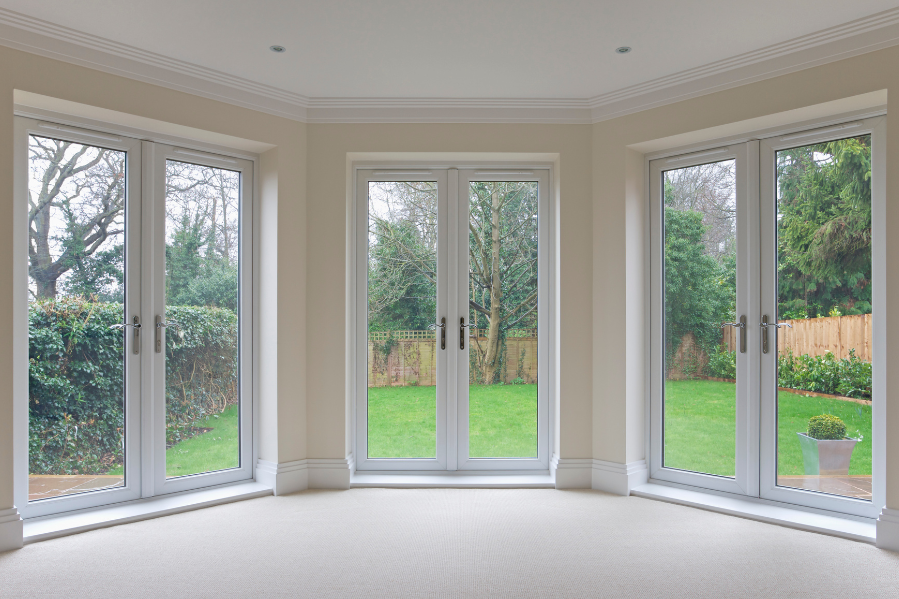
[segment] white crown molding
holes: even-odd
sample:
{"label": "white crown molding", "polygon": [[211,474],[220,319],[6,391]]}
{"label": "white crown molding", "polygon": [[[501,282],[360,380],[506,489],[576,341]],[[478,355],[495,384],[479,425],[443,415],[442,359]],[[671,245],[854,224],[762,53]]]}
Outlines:
{"label": "white crown molding", "polygon": [[71,63],[255,110],[304,122],[309,99],[304,96],[147,51],[31,17],[0,7],[0,45]]}
{"label": "white crown molding", "polygon": [[312,98],[183,61],[178,60],[0,8],[0,44],[24,51],[267,113],[309,123],[522,123],[589,124],[770,78],[899,44],[899,7],[785,42],[590,98],[577,99],[367,98]]}
{"label": "white crown molding", "polygon": [[886,48],[899,44],[899,8],[895,8],[837,26],[760,49],[591,98],[589,102],[592,109],[592,122],[598,122],[775,77]]}

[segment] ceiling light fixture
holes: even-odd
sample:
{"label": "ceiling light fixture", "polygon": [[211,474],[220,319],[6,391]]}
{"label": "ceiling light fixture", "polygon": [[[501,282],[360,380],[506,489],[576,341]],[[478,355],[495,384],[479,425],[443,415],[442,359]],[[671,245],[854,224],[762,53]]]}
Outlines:
{"label": "ceiling light fixture", "polygon": [[616,48],[615,52],[619,54],[625,54],[631,52],[631,47],[623,46],[621,47]]}
{"label": "ceiling light fixture", "polygon": [[276,53],[282,53],[286,51],[286,48],[282,46],[278,45],[272,45],[271,47],[270,45],[270,50]]}

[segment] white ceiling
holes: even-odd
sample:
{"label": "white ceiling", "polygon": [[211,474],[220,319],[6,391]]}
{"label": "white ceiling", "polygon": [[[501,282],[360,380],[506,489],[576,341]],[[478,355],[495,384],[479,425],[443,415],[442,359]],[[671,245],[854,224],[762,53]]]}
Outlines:
{"label": "white ceiling", "polygon": [[[327,0],[0,0],[0,7],[103,38],[312,98],[589,98],[772,45],[896,7],[896,0],[755,0],[739,2],[716,0],[553,0]],[[629,55],[616,55],[614,49],[625,44],[634,48]],[[285,46],[288,52],[279,55],[268,50],[273,43]]]}

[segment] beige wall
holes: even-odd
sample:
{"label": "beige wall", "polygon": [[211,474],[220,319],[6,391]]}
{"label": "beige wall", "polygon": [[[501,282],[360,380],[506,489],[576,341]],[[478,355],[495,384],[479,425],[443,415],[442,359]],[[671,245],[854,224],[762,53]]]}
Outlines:
{"label": "beige wall", "polygon": [[12,428],[13,415],[11,326],[13,318],[12,293],[13,119],[14,89],[175,124],[175,130],[198,129],[263,143],[261,147],[275,147],[264,154],[260,163],[261,219],[265,229],[261,235],[263,263],[274,267],[263,270],[261,285],[261,333],[260,338],[263,373],[260,406],[262,426],[260,458],[283,462],[306,458],[305,429],[305,273],[306,221],[305,208],[306,125],[301,123],[5,48],[0,46],[0,224],[0,404],[0,510],[12,506],[13,455]]}
{"label": "beige wall", "polygon": [[[593,125],[593,231],[594,333],[593,458],[617,462],[630,462],[645,458],[644,380],[645,346],[641,297],[646,297],[643,280],[642,255],[645,244],[641,205],[645,206],[643,155],[635,147],[664,148],[665,142],[649,142],[838,100],[880,90],[887,90],[889,113],[899,111],[899,46],[865,55],[604,122]],[[899,356],[899,276],[886,279],[887,308],[878,314],[887,330],[887,356]],[[887,231],[899,231],[899,205],[894,201],[899,184],[899,153],[887,154]],[[899,435],[887,433],[887,505],[899,508]],[[887,431],[899,431],[899,395],[889,392],[899,388],[899,370],[890,367],[896,358],[888,358],[885,395]],[[894,276],[899,259],[899,235],[886,237],[887,272]],[[887,148],[899,148],[899,128],[894,121],[888,124]],[[603,339],[622,339],[625,350],[617,343],[603,343]],[[607,316],[625,314],[624,318]]]}
{"label": "beige wall", "polygon": [[312,124],[308,126],[309,165],[307,186],[310,260],[308,266],[308,339],[315,339],[316,352],[308,352],[308,450],[310,459],[342,457],[352,450],[352,437],[347,429],[348,409],[345,387],[345,295],[347,199],[347,156],[351,153],[419,152],[442,153],[558,153],[557,174],[560,186],[560,260],[561,331],[558,450],[561,457],[589,457],[591,452],[591,346],[590,331],[591,309],[591,200],[591,143],[589,126],[564,125],[380,124]]}

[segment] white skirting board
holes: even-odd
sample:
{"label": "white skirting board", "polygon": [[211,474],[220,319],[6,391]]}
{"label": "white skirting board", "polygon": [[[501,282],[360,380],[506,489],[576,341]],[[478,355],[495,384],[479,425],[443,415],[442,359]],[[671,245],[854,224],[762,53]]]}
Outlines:
{"label": "white skirting board", "polygon": [[876,523],[876,546],[880,548],[895,551],[899,551],[899,510],[884,507]]}
{"label": "white skirting board", "polygon": [[346,458],[328,459],[308,459],[279,463],[268,461],[261,459],[257,461],[256,480],[272,488],[274,495],[283,495],[309,489],[350,489],[350,477],[354,464],[352,454]]}
{"label": "white skirting board", "polygon": [[626,496],[630,495],[632,489],[648,482],[649,473],[646,461],[640,460],[628,463],[609,462],[601,460],[593,460],[592,467],[592,488],[610,493]]}
{"label": "white skirting board", "polygon": [[556,489],[590,489],[592,484],[591,479],[591,472],[593,460],[590,458],[560,458],[557,454],[553,454],[550,464],[551,472],[554,477]]}
{"label": "white skirting board", "polygon": [[281,463],[258,459],[256,469],[256,481],[271,488],[275,496],[288,494],[308,489],[308,470],[307,460],[303,460]]}
{"label": "white skirting board", "polygon": [[349,454],[345,459],[307,459],[308,475],[308,488],[313,489],[349,489],[351,476],[355,468],[353,455]]}
{"label": "white skirting board", "polygon": [[23,545],[23,521],[16,507],[0,510],[0,552],[21,548]]}

